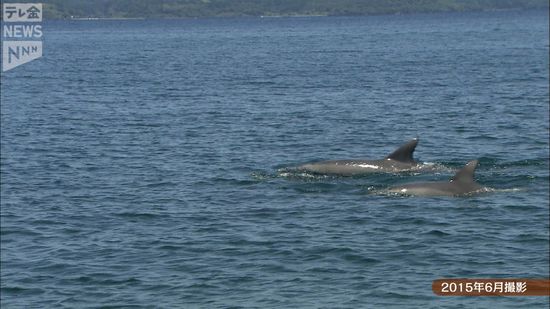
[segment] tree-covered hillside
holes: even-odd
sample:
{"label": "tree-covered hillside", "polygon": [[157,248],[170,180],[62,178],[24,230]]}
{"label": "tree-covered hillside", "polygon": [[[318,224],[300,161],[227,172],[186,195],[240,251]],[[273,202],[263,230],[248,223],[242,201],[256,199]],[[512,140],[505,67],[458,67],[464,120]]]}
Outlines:
{"label": "tree-covered hillside", "polygon": [[479,10],[548,8],[548,0],[93,0],[46,0],[24,1],[3,1],[7,2],[40,2],[45,3],[45,18],[97,17],[102,18],[170,18],[193,17],[239,16],[339,15],[361,15],[424,12],[468,11]]}

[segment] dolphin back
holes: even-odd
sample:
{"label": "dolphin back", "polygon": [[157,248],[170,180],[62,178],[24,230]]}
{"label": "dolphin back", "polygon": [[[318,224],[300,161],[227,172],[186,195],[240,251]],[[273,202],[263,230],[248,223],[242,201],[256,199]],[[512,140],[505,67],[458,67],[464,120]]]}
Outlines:
{"label": "dolphin back", "polygon": [[418,143],[418,138],[416,138],[412,140],[401,146],[385,158],[390,159],[391,159],[402,162],[416,162],[413,158],[413,153]]}
{"label": "dolphin back", "polygon": [[487,190],[479,185],[474,180],[474,173],[478,164],[478,160],[474,160],[467,163],[462,169],[458,171],[450,181],[430,182],[412,183],[390,188],[388,192],[422,196],[462,196],[479,192],[487,192]]}

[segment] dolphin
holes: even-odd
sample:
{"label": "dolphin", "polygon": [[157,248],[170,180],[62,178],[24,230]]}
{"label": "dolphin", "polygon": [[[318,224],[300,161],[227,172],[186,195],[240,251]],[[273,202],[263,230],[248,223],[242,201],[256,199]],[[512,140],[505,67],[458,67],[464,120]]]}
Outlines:
{"label": "dolphin", "polygon": [[315,162],[301,165],[295,168],[301,171],[305,171],[318,174],[348,176],[352,176],[371,173],[391,173],[415,170],[419,169],[421,165],[413,159],[413,153],[418,143],[418,137],[401,146],[385,158],[377,160],[356,159],[340,160],[334,160]]}
{"label": "dolphin", "polygon": [[473,178],[475,170],[478,164],[478,160],[471,160],[448,181],[436,182],[423,182],[406,184],[388,189],[389,193],[398,193],[407,195],[426,196],[459,196],[470,195],[476,193],[487,192],[488,188],[480,186]]}

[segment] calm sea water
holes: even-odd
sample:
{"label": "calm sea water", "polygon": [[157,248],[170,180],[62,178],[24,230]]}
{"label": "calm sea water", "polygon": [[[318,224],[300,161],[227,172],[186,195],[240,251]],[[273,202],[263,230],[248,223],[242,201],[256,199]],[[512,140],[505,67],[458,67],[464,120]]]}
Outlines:
{"label": "calm sea water", "polygon": [[[549,277],[549,53],[548,12],[514,11],[509,12],[363,17],[210,19],[155,21],[68,21],[44,23],[45,57],[3,74],[1,81],[1,308],[547,308],[549,297],[437,297],[431,291],[431,281],[438,278]],[[382,158],[400,144],[417,136],[421,139],[415,156],[421,161],[441,164],[450,170],[432,174],[375,175],[351,178],[286,176],[277,170],[314,159]],[[384,196],[373,192],[403,182],[448,179],[456,168],[477,157],[481,161],[476,176],[480,183],[499,190],[493,194],[464,198],[424,198]]]}

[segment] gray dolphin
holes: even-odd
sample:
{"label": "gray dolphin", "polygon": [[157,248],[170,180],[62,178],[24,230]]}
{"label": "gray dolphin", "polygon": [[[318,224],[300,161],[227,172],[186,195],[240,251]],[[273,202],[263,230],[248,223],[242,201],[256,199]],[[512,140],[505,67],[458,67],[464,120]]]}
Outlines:
{"label": "gray dolphin", "polygon": [[393,173],[414,170],[416,170],[422,165],[413,159],[413,153],[418,143],[418,139],[415,138],[400,147],[384,159],[374,160],[359,159],[322,161],[300,165],[295,169],[320,174],[350,176],[372,173],[388,172]]}
{"label": "gray dolphin", "polygon": [[475,170],[478,164],[478,160],[473,160],[469,162],[450,179],[450,181],[413,183],[403,185],[390,188],[388,191],[392,193],[398,193],[407,195],[428,196],[460,196],[469,195],[475,193],[487,192],[488,189],[477,184],[473,178]]}

